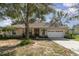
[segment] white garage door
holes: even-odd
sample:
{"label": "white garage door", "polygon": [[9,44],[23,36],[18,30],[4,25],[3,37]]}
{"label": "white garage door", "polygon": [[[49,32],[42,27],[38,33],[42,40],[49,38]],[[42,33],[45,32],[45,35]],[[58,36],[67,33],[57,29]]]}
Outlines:
{"label": "white garage door", "polygon": [[48,37],[64,37],[65,33],[63,32],[47,32]]}

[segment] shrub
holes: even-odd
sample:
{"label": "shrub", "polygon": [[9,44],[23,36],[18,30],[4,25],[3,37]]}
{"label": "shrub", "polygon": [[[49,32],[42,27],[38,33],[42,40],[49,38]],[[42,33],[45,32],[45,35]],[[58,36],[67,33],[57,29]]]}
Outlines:
{"label": "shrub", "polygon": [[32,40],[30,39],[25,40],[27,39],[25,39],[18,45],[23,46],[29,44],[33,43],[32,42]]}
{"label": "shrub", "polygon": [[65,38],[72,39],[76,38],[74,36],[76,35],[73,33],[66,33],[67,34],[63,37]]}
{"label": "shrub", "polygon": [[2,40],[13,39],[21,39],[22,37],[23,36],[19,36],[11,35],[0,35],[0,39]]}

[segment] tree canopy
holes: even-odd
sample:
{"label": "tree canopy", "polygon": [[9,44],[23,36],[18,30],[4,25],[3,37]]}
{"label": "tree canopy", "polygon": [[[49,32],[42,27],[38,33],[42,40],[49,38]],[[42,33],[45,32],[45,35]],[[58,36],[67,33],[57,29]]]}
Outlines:
{"label": "tree canopy", "polygon": [[[41,18],[43,18],[43,15],[47,14],[51,12],[52,12],[56,11],[51,7],[52,5],[52,4],[38,3],[16,3],[12,4],[10,3],[6,4],[8,3],[2,4],[4,3],[0,4],[0,10],[2,10],[0,13],[1,16],[4,17],[2,16],[7,16],[17,20],[19,21],[23,21],[23,22],[25,25],[25,35],[28,39],[29,35],[29,22],[31,18],[33,15],[34,14],[36,14],[36,17]],[[34,20],[34,19],[33,18],[33,20]]]}

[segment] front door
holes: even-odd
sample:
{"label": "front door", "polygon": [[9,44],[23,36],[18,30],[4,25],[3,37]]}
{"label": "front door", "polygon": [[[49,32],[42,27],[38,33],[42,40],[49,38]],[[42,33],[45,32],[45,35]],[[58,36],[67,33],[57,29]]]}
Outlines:
{"label": "front door", "polygon": [[39,28],[35,28],[34,30],[34,34],[35,36],[39,36]]}

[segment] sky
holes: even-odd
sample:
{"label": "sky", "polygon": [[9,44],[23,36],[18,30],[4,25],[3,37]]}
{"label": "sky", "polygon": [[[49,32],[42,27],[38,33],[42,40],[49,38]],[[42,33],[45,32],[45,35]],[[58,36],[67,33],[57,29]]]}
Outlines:
{"label": "sky", "polygon": [[[55,6],[53,7],[57,10],[60,11],[62,10],[68,13],[70,14],[68,15],[72,15],[77,14],[76,10],[78,9],[74,8],[71,8],[71,6],[77,5],[74,3],[54,3]],[[8,17],[8,19],[1,21],[0,22],[0,26],[4,27],[8,25],[12,25],[10,24],[12,23],[10,19]],[[77,20],[73,20],[75,21],[69,21],[69,23],[66,23],[71,29],[73,25],[79,24],[79,21]],[[50,14],[45,16],[46,18],[46,20],[48,23],[51,19],[53,15],[52,14],[51,12]]]}
{"label": "sky", "polygon": [[[72,15],[76,15],[78,13],[76,8],[70,8],[73,6],[78,4],[72,3],[54,3],[56,10],[60,11],[63,10],[63,11],[68,13],[68,14],[72,16]],[[73,21],[69,21],[69,23],[64,23],[66,24],[71,28],[75,25],[79,24],[79,20],[73,19]],[[52,14],[49,14],[51,15],[47,15],[49,16],[45,18],[47,18],[47,22],[49,22],[51,20],[52,16]],[[64,20],[64,19],[63,18],[63,20]]]}
{"label": "sky", "polygon": [[7,20],[0,21],[0,27],[5,27],[12,24],[12,23],[11,19],[5,19]]}

